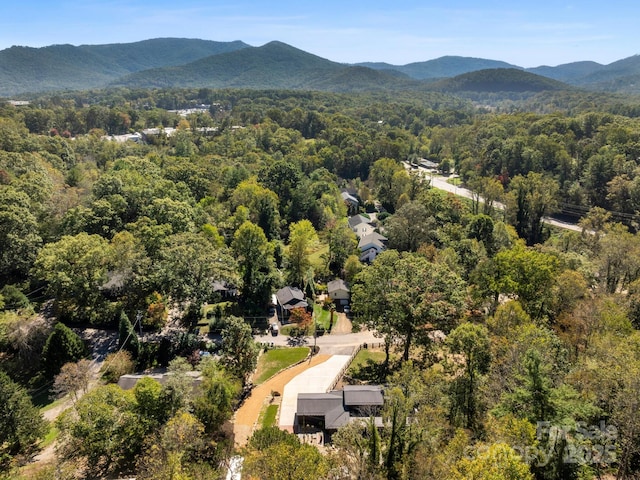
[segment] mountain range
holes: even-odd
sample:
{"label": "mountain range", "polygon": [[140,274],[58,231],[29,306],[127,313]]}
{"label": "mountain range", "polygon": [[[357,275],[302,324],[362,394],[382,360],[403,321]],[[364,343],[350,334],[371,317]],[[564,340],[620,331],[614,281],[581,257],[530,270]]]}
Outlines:
{"label": "mountain range", "polygon": [[100,45],[55,45],[39,48],[16,46],[0,51],[0,96],[14,96],[22,94],[64,90],[77,90],[121,86],[134,88],[195,87],[224,88],[296,89],[347,92],[357,91],[408,90],[452,92],[468,91],[489,92],[535,92],[545,90],[581,89],[625,93],[640,93],[640,56],[636,55],[607,65],[587,61],[570,63],[553,67],[543,66],[527,69],[501,61],[467,57],[445,56],[432,60],[401,65],[380,63],[341,64],[276,41],[255,48],[241,41],[221,42],[194,39],[160,38],[131,43]]}

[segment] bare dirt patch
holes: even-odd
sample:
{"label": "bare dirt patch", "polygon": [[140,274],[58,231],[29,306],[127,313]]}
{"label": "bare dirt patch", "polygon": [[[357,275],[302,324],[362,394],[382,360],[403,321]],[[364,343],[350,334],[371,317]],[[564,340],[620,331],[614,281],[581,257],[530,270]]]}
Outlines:
{"label": "bare dirt patch", "polygon": [[352,324],[351,322],[344,313],[336,312],[337,318],[336,324],[332,327],[331,334],[345,334],[352,333]]}

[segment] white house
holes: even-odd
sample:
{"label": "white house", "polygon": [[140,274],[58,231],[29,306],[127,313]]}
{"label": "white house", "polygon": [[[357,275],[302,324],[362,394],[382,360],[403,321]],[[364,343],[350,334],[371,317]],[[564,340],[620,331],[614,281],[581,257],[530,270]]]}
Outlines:
{"label": "white house", "polygon": [[372,263],[376,256],[386,249],[387,238],[376,232],[372,232],[371,234],[361,237],[358,246],[360,250],[360,261],[367,263]]}
{"label": "white house", "polygon": [[333,300],[335,304],[348,304],[350,297],[350,290],[348,284],[344,280],[340,279],[336,279],[327,283],[327,289],[329,297]]}
{"label": "white house", "polygon": [[359,214],[348,218],[349,226],[356,235],[360,238],[367,235],[374,233],[375,227],[371,224],[371,220],[364,216]]}

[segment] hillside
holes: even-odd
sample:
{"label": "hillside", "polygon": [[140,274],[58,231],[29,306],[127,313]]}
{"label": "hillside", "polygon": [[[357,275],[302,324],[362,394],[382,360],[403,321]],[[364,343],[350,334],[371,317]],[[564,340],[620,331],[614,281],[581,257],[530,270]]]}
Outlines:
{"label": "hillside", "polygon": [[55,90],[83,89],[106,86],[110,82],[126,74],[155,67],[177,65],[215,54],[245,48],[249,46],[241,42],[218,42],[199,40],[163,38],[127,44],[116,44],[89,46],[56,45],[39,48],[33,48],[16,46],[0,51],[0,95],[8,96],[26,92],[37,92]]}
{"label": "hillside", "polygon": [[137,87],[212,87],[308,89],[332,91],[356,91],[372,89],[396,88],[400,85],[404,85],[406,81],[393,75],[361,67],[351,67],[316,56],[280,42],[272,42],[260,47],[252,47],[228,53],[212,56],[181,66],[149,70],[129,75],[113,83],[118,86]]}
{"label": "hillside", "polygon": [[489,69],[463,74],[450,79],[446,79],[433,83],[430,88],[438,91],[447,92],[487,92],[491,93],[498,92],[535,92],[571,89],[569,85],[544,77],[516,69]]}

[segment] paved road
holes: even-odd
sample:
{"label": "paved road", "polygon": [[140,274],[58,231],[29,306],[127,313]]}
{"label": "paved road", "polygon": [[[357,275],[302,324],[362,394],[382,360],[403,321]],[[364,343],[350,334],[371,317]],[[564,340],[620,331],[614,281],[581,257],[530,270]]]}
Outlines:
{"label": "paved road", "polygon": [[[407,169],[411,171],[418,172],[425,178],[423,179],[430,181],[432,186],[435,188],[453,193],[456,195],[471,199],[473,196],[472,192],[466,188],[448,183],[449,177],[443,176],[435,173],[430,170],[423,167],[419,167],[416,169],[411,169],[406,162],[404,164]],[[581,232],[583,229],[576,224],[568,222],[561,221],[548,217],[543,217],[543,222],[556,227],[574,231]],[[504,209],[504,205],[497,202],[493,204],[499,209]]]}
{"label": "paved road", "polygon": [[[315,339],[311,336],[305,337],[303,345],[310,346],[317,345],[321,354],[338,355],[350,355],[354,348],[364,343],[371,344],[378,344],[384,341],[380,337],[376,337],[373,332],[367,331],[344,334],[326,334]],[[290,346],[290,337],[280,334],[278,336],[262,335],[254,337],[257,342],[266,343],[272,343],[277,346]]]}

